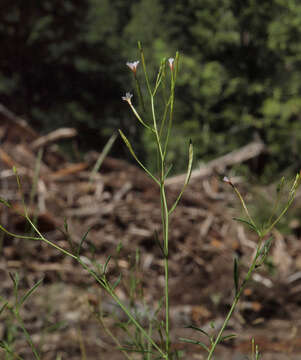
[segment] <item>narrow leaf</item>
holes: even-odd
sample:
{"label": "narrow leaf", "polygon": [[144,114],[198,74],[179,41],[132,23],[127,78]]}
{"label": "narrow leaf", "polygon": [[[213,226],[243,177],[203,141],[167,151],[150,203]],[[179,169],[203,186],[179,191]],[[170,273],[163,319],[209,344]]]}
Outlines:
{"label": "narrow leaf", "polygon": [[9,275],[12,281],[14,286],[14,288],[15,292],[18,288],[19,280],[19,276],[17,272],[15,275],[13,273],[9,272]]}
{"label": "narrow leaf", "polygon": [[193,340],[192,339],[180,338],[179,340],[186,343],[192,343],[190,344],[200,345],[202,347],[209,353],[210,350],[209,349],[205,344],[199,341]]}
{"label": "narrow leaf", "polygon": [[193,146],[191,141],[190,139],[189,148],[189,156],[188,167],[185,181],[182,189],[178,197],[169,211],[169,215],[170,214],[174,211],[178,204],[183,194],[185,189],[189,182],[192,170],[193,156]]}
{"label": "narrow leaf", "polygon": [[184,183],[185,187],[189,182],[192,170],[193,156],[193,147],[192,142],[190,139],[189,146],[189,157],[187,173],[185,181],[185,185]]}
{"label": "narrow leaf", "polygon": [[171,164],[168,168],[165,174],[164,178],[165,180],[168,176],[173,166],[173,164]]}
{"label": "narrow leaf", "polygon": [[158,179],[142,164],[136,155],[129,141],[121,130],[119,128],[119,132],[125,144],[128,148],[130,152],[134,158],[137,162],[150,177],[160,186],[160,183]]}
{"label": "narrow leaf", "polygon": [[41,279],[27,291],[21,299],[19,303],[18,302],[18,306],[21,306],[28,298],[38,287],[43,281],[43,278]]}
{"label": "narrow leaf", "polygon": [[117,137],[117,132],[113,133],[107,142],[99,156],[90,174],[89,179],[91,182],[93,179],[93,178],[95,175],[99,170],[104,160],[108,154],[112,147]]}
{"label": "narrow leaf", "polygon": [[112,289],[115,290],[115,289],[119,284],[121,280],[122,276],[121,274],[120,274],[117,279],[112,286]]}
{"label": "narrow leaf", "polygon": [[235,334],[232,334],[225,336],[220,339],[220,342],[226,341],[237,337],[237,335]]}
{"label": "narrow leaf", "polygon": [[204,330],[193,325],[190,325],[185,327],[186,328],[188,328],[196,330],[207,336],[209,339],[210,337],[210,335],[205,331]]}
{"label": "narrow leaf", "polygon": [[10,208],[11,206],[9,202],[2,198],[0,198],[0,203],[1,203]]}
{"label": "narrow leaf", "polygon": [[154,234],[154,238],[155,242],[159,247],[161,251],[163,256],[164,256],[164,250],[161,243],[159,239],[159,236],[157,231],[155,231]]}
{"label": "narrow leaf", "polygon": [[148,350],[131,348],[123,347],[119,347],[116,349],[123,351],[131,352],[142,353],[149,353],[154,354],[154,352]]}
{"label": "narrow leaf", "polygon": [[108,265],[111,258],[111,256],[109,255],[103,267],[103,275],[105,275],[107,270]]}
{"label": "narrow leaf", "polygon": [[4,311],[8,304],[7,300],[2,306],[0,310],[0,316],[3,311]]}
{"label": "narrow leaf", "polygon": [[262,247],[260,251],[260,254],[265,255],[267,255],[271,247],[272,243],[273,237],[271,237],[267,239]]}
{"label": "narrow leaf", "polygon": [[243,218],[239,218],[233,217],[233,220],[235,220],[239,222],[241,222],[247,225],[258,234],[259,234],[259,232],[257,228],[251,223],[247,220]]}
{"label": "narrow leaf", "polygon": [[82,237],[77,250],[77,257],[79,257],[82,246],[86,239],[88,235],[92,228],[93,227],[90,227],[83,236],[84,237]]}
{"label": "narrow leaf", "polygon": [[68,218],[64,217],[64,228],[66,233],[68,234],[69,232],[68,224],[67,219]]}

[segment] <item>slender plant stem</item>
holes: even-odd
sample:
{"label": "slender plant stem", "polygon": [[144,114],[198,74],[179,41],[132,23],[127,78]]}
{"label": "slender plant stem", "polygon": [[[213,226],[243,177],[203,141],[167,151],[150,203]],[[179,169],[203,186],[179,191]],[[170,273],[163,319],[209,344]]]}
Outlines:
{"label": "slender plant stem", "polygon": [[90,269],[79,257],[72,254],[59,247],[45,238],[28,218],[28,220],[35,230],[39,235],[43,241],[50,245],[54,247],[65,254],[70,256],[78,261],[83,268],[101,285],[116,302],[125,313],[128,317],[141,332],[151,343],[161,355],[165,359],[167,359],[167,356],[148,334],[140,324],[139,324],[131,313],[124,304],[123,304],[115,293],[107,283],[104,279],[100,279],[95,272]]}
{"label": "slender plant stem", "polygon": [[[27,215],[26,217],[27,221],[30,223],[33,228],[37,233],[40,237],[39,241],[40,240],[42,240],[49,245],[50,245],[66,255],[67,255],[75,259],[77,259],[77,256],[65,250],[59,246],[52,242],[46,239],[40,232],[34,224]],[[15,234],[14,236],[16,236]]]}
{"label": "slender plant stem", "polygon": [[230,319],[231,318],[234,311],[243,291],[256,267],[257,260],[260,254],[260,250],[262,242],[262,238],[260,238],[258,244],[256,253],[250,267],[244,280],[237,293],[230,309],[218,334],[214,342],[211,346],[210,351],[208,355],[207,360],[211,360],[216,347],[220,341],[224,331],[227,326]]}
{"label": "slender plant stem", "polygon": [[139,81],[136,74],[134,75],[135,79],[136,87],[139,99],[142,109],[143,113],[145,113],[145,107],[143,97],[141,90]]}
{"label": "slender plant stem", "polygon": [[168,357],[167,356],[148,334],[135,318],[128,309],[120,300],[119,298],[111,287],[106,281],[105,279],[102,279],[98,277],[96,273],[89,268],[84,262],[82,262],[80,258],[77,258],[77,260],[85,270],[89,271],[88,272],[107,292],[116,302],[128,317],[133,323],[141,332],[146,339],[151,342],[152,346],[157,350],[164,359],[168,359]]}
{"label": "slender plant stem", "polygon": [[36,360],[40,360],[40,358],[37,352],[29,334],[25,327],[23,322],[20,316],[18,311],[14,311],[14,315],[17,321],[25,336],[26,340],[30,346],[34,355],[34,356]]}
{"label": "slender plant stem", "polygon": [[162,208],[163,231],[164,249],[164,261],[165,283],[165,321],[166,343],[166,353],[169,354],[170,346],[170,339],[169,308],[169,262],[168,246],[169,224],[169,216],[164,185],[164,181],[161,188]]}
{"label": "slender plant stem", "polygon": [[118,347],[122,350],[120,350],[123,354],[128,360],[133,360],[132,357],[130,357],[126,351],[122,349],[122,346],[118,339],[110,330],[106,325],[103,319],[102,315],[97,315],[97,319],[103,328],[104,330],[111,338],[115,343],[117,347]]}
{"label": "slender plant stem", "polygon": [[287,211],[291,205],[294,199],[294,194],[293,194],[287,204],[283,210],[273,223],[268,227],[269,228],[265,230],[264,234],[266,234],[270,232],[280,220],[284,215]]}

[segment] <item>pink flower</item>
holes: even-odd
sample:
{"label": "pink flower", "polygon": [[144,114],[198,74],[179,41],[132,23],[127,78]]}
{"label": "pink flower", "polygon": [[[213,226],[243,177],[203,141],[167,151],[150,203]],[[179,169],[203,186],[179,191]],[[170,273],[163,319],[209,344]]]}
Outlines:
{"label": "pink flower", "polygon": [[223,181],[227,183],[233,187],[234,187],[234,186],[230,179],[226,176],[224,176]]}
{"label": "pink flower", "polygon": [[132,62],[127,62],[126,65],[131,69],[135,76],[136,74],[137,68],[139,64],[139,61],[136,61]]}
{"label": "pink flower", "polygon": [[169,66],[171,70],[172,72],[174,68],[174,58],[169,58],[168,60]]}

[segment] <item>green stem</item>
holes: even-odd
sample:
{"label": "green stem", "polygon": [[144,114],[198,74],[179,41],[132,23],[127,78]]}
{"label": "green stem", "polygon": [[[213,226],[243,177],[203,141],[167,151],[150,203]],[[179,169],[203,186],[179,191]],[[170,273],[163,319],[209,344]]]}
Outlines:
{"label": "green stem", "polygon": [[[52,242],[46,239],[40,232],[34,224],[27,215],[26,217],[27,221],[30,223],[33,228],[37,233],[40,237],[41,238],[36,238],[36,240],[42,240],[49,245],[50,245],[66,255],[67,255],[73,258],[73,259],[77,259],[77,256],[65,250],[59,246]],[[14,236],[16,236],[15,234]]]}
{"label": "green stem", "polygon": [[23,322],[17,311],[14,311],[14,315],[17,321],[25,336],[26,340],[30,346],[34,355],[34,356],[36,360],[40,360],[40,358],[37,352],[29,334],[25,327]]}
{"label": "green stem", "polygon": [[106,325],[103,319],[102,315],[97,315],[97,319],[103,328],[107,335],[111,337],[111,339],[115,342],[116,346],[120,348],[122,350],[120,350],[123,354],[128,360],[133,360],[128,354],[125,350],[122,349],[122,346],[118,339],[110,330]]}
{"label": "green stem", "polygon": [[244,200],[239,191],[235,186],[235,185],[231,183],[231,185],[239,198],[240,201],[246,214],[250,221],[253,226],[257,229],[257,227],[249,212]]}
{"label": "green stem", "polygon": [[138,42],[138,46],[140,53],[142,65],[147,86],[150,96],[152,96],[152,93],[150,84],[148,76],[146,69],[145,60],[143,50],[140,42]]}
{"label": "green stem", "polygon": [[[118,304],[120,307],[134,324],[141,332],[151,343],[163,357],[163,358],[167,359],[167,357],[157,344],[150,338],[148,334],[143,328],[136,320],[130,312],[123,303],[122,303],[114,292],[106,282],[98,277],[95,272],[90,269],[87,265],[82,262],[80,258],[65,250],[53,243],[46,239],[39,231],[29,218],[27,216],[27,219],[31,225],[38,234],[41,240],[54,247],[58,250],[67,255],[77,260],[84,269],[101,285]],[[16,236],[14,233],[10,235]]]}
{"label": "green stem", "polygon": [[275,226],[277,224],[287,211],[291,205],[294,199],[294,195],[296,194],[293,194],[289,200],[287,204],[283,210],[277,218],[264,232],[265,235],[269,233]]}
{"label": "green stem", "polygon": [[167,133],[164,148],[164,156],[166,155],[168,143],[169,143],[169,139],[171,130],[173,117],[174,103],[175,85],[175,83],[173,71],[171,71],[171,88],[170,105],[170,109],[169,120],[167,128]]}
{"label": "green stem", "polygon": [[151,96],[151,105],[154,128],[154,131],[156,139],[158,149],[161,161],[161,177],[163,180],[164,164],[164,156],[162,150],[161,142],[160,141],[160,137],[158,131],[156,118],[154,104],[154,98],[155,97]]}
{"label": "green stem", "polygon": [[258,243],[257,250],[251,265],[243,282],[240,288],[237,293],[230,309],[218,334],[214,342],[211,346],[210,351],[208,355],[207,360],[211,360],[216,347],[220,341],[224,331],[227,326],[229,321],[232,316],[233,313],[240,298],[242,293],[251,277],[251,276],[254,271],[256,267],[257,260],[260,254],[260,250],[262,242],[262,238],[260,238]]}
{"label": "green stem", "polygon": [[169,215],[168,208],[165,191],[164,182],[164,166],[163,164],[162,169],[161,199],[162,213],[163,234],[164,248],[164,261],[165,283],[165,321],[166,343],[166,352],[169,356],[170,346],[170,339],[169,308],[169,267],[168,250],[169,220]]}
{"label": "green stem", "polygon": [[161,349],[148,334],[144,329],[137,321],[135,318],[128,309],[120,300],[114,291],[106,281],[105,279],[100,279],[95,272],[90,269],[86,264],[82,262],[80,258],[77,258],[77,260],[84,269],[95,279],[97,283],[99,283],[116,302],[120,307],[123,311],[133,323],[136,327],[136,328],[140,330],[143,335],[152,345],[160,354],[164,359],[168,359],[167,355],[161,350]]}
{"label": "green stem", "polygon": [[139,100],[140,101],[143,113],[145,113],[145,107],[143,97],[141,90],[139,81],[135,73],[134,77],[135,75],[135,79],[136,87],[137,91]]}

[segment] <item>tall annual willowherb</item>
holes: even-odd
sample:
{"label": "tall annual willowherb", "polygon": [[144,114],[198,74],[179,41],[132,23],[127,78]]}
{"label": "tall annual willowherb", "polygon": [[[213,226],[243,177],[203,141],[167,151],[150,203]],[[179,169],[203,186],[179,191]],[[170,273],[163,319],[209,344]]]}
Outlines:
{"label": "tall annual willowherb", "polygon": [[[159,303],[156,311],[163,309],[165,319],[156,322],[155,327],[152,318],[153,314],[148,316],[148,323],[144,324],[135,311],[128,303],[121,300],[116,289],[119,285],[121,280],[121,274],[113,282],[109,279],[107,271],[112,256],[108,257],[103,265],[81,256],[82,246],[88,236],[89,228],[78,244],[71,243],[71,250],[66,250],[44,237],[28,214],[19,177],[14,168],[24,207],[24,216],[36,236],[13,234],[0,224],[0,229],[8,235],[26,240],[42,241],[55,248],[62,253],[76,260],[116,303],[128,318],[126,331],[131,335],[129,328],[134,326],[135,332],[134,340],[123,347],[121,339],[117,339],[113,333],[104,325],[100,315],[99,320],[120,350],[128,360],[133,359],[132,353],[140,354],[142,360],[160,359],[171,360],[180,358],[180,353],[172,347],[171,338],[169,302],[169,227],[170,219],[178,204],[189,181],[192,169],[193,157],[193,147],[190,141],[188,147],[187,174],[181,190],[173,204],[167,202],[165,181],[173,165],[167,162],[168,145],[172,138],[171,133],[173,122],[176,83],[179,66],[179,56],[177,52],[174,58],[164,59],[160,63],[158,72],[152,80],[148,74],[142,46],[138,43],[140,59],[126,64],[133,74],[137,92],[137,98],[140,104],[141,114],[134,102],[135,97],[128,91],[122,98],[129,106],[137,121],[137,126],[143,126],[151,135],[157,151],[157,160],[158,166],[157,173],[152,172],[139,158],[126,135],[124,130],[119,130],[120,135],[131,154],[139,165],[160,189],[160,196],[158,202],[161,208],[162,239],[154,238],[161,250],[161,254],[164,260],[164,286],[163,301]],[[279,200],[286,182],[282,179],[278,187],[275,205],[269,218],[263,226],[259,226],[253,219],[243,198],[238,189],[228,177],[224,177],[224,181],[230,185],[240,200],[245,216],[236,220],[246,225],[257,234],[258,240],[255,254],[245,275],[240,279],[238,261],[234,259],[234,281],[235,293],[231,307],[220,329],[213,329],[214,334],[210,334],[194,325],[189,326],[202,336],[207,337],[207,341],[196,340],[181,338],[183,342],[195,344],[201,346],[202,350],[207,352],[207,360],[212,359],[218,344],[236,335],[223,336],[224,332],[242,294],[253,273],[264,263],[272,243],[271,231],[285,214],[292,203],[300,182],[300,174],[297,174],[293,183],[290,188],[287,201],[283,208],[279,209]],[[2,298],[2,304],[0,311],[9,310],[18,322],[31,348],[35,359],[41,359],[39,354],[21,319],[19,312],[20,307],[38,287],[41,281],[34,285],[23,297],[19,297],[18,286],[18,277],[12,276],[16,297],[14,305]],[[140,62],[142,67],[147,92],[142,91],[140,76],[138,72]],[[3,340],[0,345],[7,354],[11,355],[12,350]],[[102,160],[100,158],[91,175],[91,180],[94,172],[98,170]],[[1,204],[10,208],[10,203],[4,199],[0,199]],[[259,359],[259,353],[257,347],[253,359]],[[137,282],[134,275],[133,288]],[[159,99],[163,106],[157,106]],[[67,223],[64,229],[68,232]]]}

